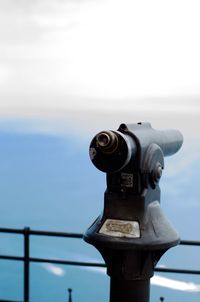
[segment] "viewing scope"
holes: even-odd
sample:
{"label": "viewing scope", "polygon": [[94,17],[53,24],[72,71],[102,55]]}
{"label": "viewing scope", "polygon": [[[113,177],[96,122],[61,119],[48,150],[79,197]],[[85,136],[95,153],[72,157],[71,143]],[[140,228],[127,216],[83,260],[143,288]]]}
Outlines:
{"label": "viewing scope", "polygon": [[151,127],[150,123],[140,123],[129,125],[121,124],[117,131],[102,131],[95,136],[92,141],[90,145],[90,151],[89,151],[91,160],[96,167],[100,170],[104,172],[117,172],[128,166],[132,161],[136,161],[140,158],[141,161],[141,151],[144,155],[144,153],[151,144],[155,144],[162,150],[163,156],[167,156],[172,155],[177,152],[180,148],[182,144],[183,140],[182,134],[177,130],[156,130]]}
{"label": "viewing scope", "polygon": [[92,140],[89,149],[90,158],[93,164],[100,170],[106,173],[106,178],[107,186],[104,195],[104,207],[101,213],[87,230],[84,235],[84,240],[94,246],[101,254],[106,264],[107,269],[107,273],[110,277],[110,302],[149,302],[150,294],[150,279],[154,273],[154,269],[159,260],[166,251],[180,242],[180,238],[174,227],[165,216],[160,206],[160,198],[161,192],[159,184],[164,166],[164,157],[175,154],[181,147],[183,140],[182,134],[177,130],[156,130],[151,127],[150,123],[138,123],[136,124],[121,124],[116,131],[107,130],[99,132]]}

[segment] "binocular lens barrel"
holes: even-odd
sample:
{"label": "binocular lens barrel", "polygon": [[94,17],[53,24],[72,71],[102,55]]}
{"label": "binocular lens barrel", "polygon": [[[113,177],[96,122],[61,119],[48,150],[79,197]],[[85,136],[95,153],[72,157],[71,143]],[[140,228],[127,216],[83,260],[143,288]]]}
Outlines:
{"label": "binocular lens barrel", "polygon": [[121,133],[117,131],[102,131],[95,136],[91,142],[89,152],[91,160],[96,167],[100,170],[104,172],[115,172],[121,170],[129,161],[131,157],[136,150],[134,142],[129,138],[129,139]]}
{"label": "binocular lens barrel", "polygon": [[183,137],[181,133],[177,130],[157,130],[153,129],[149,123],[139,123],[126,126],[125,124],[120,125],[119,129],[116,131],[102,131],[95,136],[92,141],[90,145],[90,151],[89,151],[91,160],[96,167],[100,170],[108,173],[117,172],[123,169],[130,161],[136,153],[136,151],[140,152],[140,155],[145,153],[149,146],[153,144],[157,145],[161,149],[164,156],[172,155],[177,152],[180,148],[183,142]]}
{"label": "binocular lens barrel", "polygon": [[164,156],[170,156],[176,153],[181,147],[183,143],[183,137],[180,131],[173,129],[169,129],[167,130],[163,130],[157,131],[159,130],[154,130],[155,134],[155,143],[159,145],[163,152]]}

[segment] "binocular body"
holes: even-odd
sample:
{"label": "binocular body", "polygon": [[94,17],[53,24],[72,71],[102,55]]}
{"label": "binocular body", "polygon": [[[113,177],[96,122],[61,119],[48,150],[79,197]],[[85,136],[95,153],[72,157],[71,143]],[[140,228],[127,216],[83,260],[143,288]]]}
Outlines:
{"label": "binocular body", "polygon": [[84,235],[84,240],[97,248],[102,255],[106,263],[108,274],[111,278],[110,302],[145,302],[149,301],[149,284],[156,264],[167,249],[178,244],[180,240],[179,236],[174,228],[164,215],[160,207],[160,190],[159,183],[164,167],[164,156],[168,156],[173,154],[179,150],[183,142],[183,138],[180,132],[176,130],[166,130],[162,131],[153,129],[149,123],[140,123],[130,125],[120,124],[118,131],[103,131],[97,134],[92,140],[89,151],[91,160],[98,169],[106,173],[107,177],[107,186],[104,197],[104,208],[102,213],[89,228]]}

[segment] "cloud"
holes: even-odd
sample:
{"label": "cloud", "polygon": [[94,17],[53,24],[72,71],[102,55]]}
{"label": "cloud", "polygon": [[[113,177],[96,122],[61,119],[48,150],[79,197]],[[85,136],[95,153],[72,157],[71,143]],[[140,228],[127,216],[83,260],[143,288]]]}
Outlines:
{"label": "cloud", "polygon": [[43,265],[42,263],[42,267],[46,269],[49,273],[53,274],[59,277],[63,277],[65,274],[65,270],[62,268],[58,266],[48,263],[44,263]]}
{"label": "cloud", "polygon": [[177,280],[167,278],[155,275],[151,280],[151,284],[154,285],[160,286],[168,288],[175,290],[183,291],[188,292],[200,292],[200,284],[197,284],[190,282],[179,281]]}

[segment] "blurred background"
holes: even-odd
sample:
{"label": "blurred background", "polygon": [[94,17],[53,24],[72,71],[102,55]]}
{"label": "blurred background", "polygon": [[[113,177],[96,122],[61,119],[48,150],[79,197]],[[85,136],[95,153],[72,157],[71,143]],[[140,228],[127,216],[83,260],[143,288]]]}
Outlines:
{"label": "blurred background", "polygon": [[[184,145],[179,153],[165,160],[165,168],[161,182],[162,199],[161,203],[163,209],[178,231],[182,239],[199,240],[200,222],[199,218],[200,208],[200,145],[199,141],[200,111],[200,44],[199,35],[200,23],[199,12],[200,6],[199,1],[172,0],[166,1],[92,0],[0,0],[0,198],[0,227],[22,228],[26,226],[36,229],[83,233],[103,209],[103,193],[105,189],[105,175],[93,167],[88,156],[88,145],[96,132],[106,129],[117,129],[119,124],[149,121],[155,129],[175,128],[180,130],[184,137]],[[67,267],[47,264],[31,264],[31,302],[67,301],[67,288],[73,288],[73,301],[103,302],[108,301],[109,291],[109,279],[103,269]],[[159,296],[164,296],[167,302],[178,300],[196,302],[200,299],[200,279],[192,275],[157,274],[152,280],[151,301],[159,301]],[[31,256],[38,256],[90,261],[102,260],[100,256],[94,248],[81,241],[46,238],[34,239],[31,245]],[[22,300],[22,264],[0,260],[0,299]],[[159,265],[198,269],[200,265],[198,248],[176,247],[168,252],[161,260]],[[21,238],[0,234],[0,253],[23,255],[23,251]]]}

